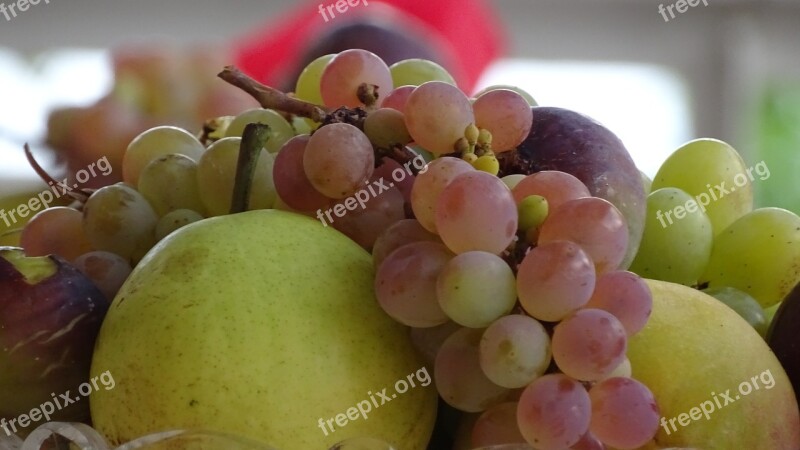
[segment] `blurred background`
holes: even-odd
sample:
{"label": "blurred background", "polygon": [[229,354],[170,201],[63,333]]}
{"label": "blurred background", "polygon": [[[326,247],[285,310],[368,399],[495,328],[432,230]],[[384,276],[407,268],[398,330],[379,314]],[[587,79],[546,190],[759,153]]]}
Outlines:
{"label": "blurred background", "polygon": [[176,124],[198,132],[207,117],[238,112],[254,103],[213,77],[224,64],[235,63],[264,82],[291,89],[290,80],[313,54],[337,51],[338,46],[378,46],[389,55],[431,57],[449,68],[469,94],[491,84],[514,84],[530,92],[541,105],[571,108],[601,121],[621,138],[643,172],[653,176],[662,161],[681,144],[696,137],[715,137],[731,143],[751,166],[764,160],[772,176],[755,184],[759,205],[782,206],[800,213],[800,53],[800,0],[708,0],[672,17],[659,12],[659,4],[670,7],[676,2],[643,0],[406,0],[386,1],[400,7],[390,11],[379,0],[359,1],[345,13],[327,19],[317,9],[335,4],[335,0],[238,0],[233,3],[207,0],[105,0],[41,0],[11,14],[8,7],[18,1],[0,0],[0,61],[0,197],[31,190],[40,183],[25,161],[22,144],[30,141],[39,160],[53,170],[78,169],[104,155],[114,153],[140,131],[155,124]]}

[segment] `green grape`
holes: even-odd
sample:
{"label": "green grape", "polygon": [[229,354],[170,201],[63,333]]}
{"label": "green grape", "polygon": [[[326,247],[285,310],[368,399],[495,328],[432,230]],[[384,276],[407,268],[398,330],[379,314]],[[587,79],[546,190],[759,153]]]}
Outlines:
{"label": "green grape", "polygon": [[712,227],[709,219],[703,211],[699,209],[693,198],[685,192],[676,188],[662,188],[651,193],[647,199],[647,213],[644,232],[638,252],[629,270],[643,277],[673,282],[690,286],[695,285],[707,266],[713,243]]}
{"label": "green grape", "polygon": [[454,78],[442,67],[436,63],[423,59],[407,59],[393,64],[390,68],[394,86],[396,88],[406,85],[417,86],[429,81],[440,81],[456,85]]}
{"label": "green grape", "polygon": [[256,108],[244,112],[238,115],[229,125],[226,131],[226,137],[241,137],[246,126],[251,123],[261,123],[269,126],[269,137],[264,147],[271,153],[277,153],[286,141],[295,136],[295,130],[289,122],[282,116],[273,110]]}
{"label": "green grape", "polygon": [[707,269],[701,280],[709,283],[708,288],[729,286],[742,290],[755,298],[763,308],[767,308],[781,301],[800,280],[800,217],[789,211],[778,208],[760,208],[741,217],[717,236]]}
{"label": "green grape", "polygon": [[202,215],[195,211],[187,209],[180,209],[169,212],[158,221],[155,231],[156,240],[160,241],[173,232],[191,223],[197,222],[204,219]]}
{"label": "green grape", "polygon": [[132,262],[139,261],[155,243],[154,231],[158,220],[157,215],[145,198],[133,188],[123,183],[118,183],[100,189],[93,193],[84,206],[83,215],[83,223],[85,232],[94,249],[111,252],[123,257]]}
{"label": "green grape", "polygon": [[195,136],[180,128],[169,126],[160,126],[145,131],[132,140],[124,154],[122,166],[123,170],[123,180],[131,186],[138,186],[138,182],[141,171],[153,160],[161,156],[174,153],[185,155],[197,161],[206,149]]}
{"label": "green grape", "polygon": [[405,124],[405,119],[403,113],[391,108],[381,108],[370,113],[365,120],[363,128],[364,132],[375,147],[384,149],[388,149],[396,145],[406,145],[412,141]]}
{"label": "green grape", "polygon": [[519,229],[524,231],[533,228],[538,227],[544,222],[548,215],[548,205],[547,201],[544,197],[537,195],[531,195],[524,198],[518,205],[519,221]]}
{"label": "green grape", "polygon": [[180,154],[169,154],[152,161],[142,171],[139,179],[138,190],[148,201],[159,216],[163,216],[171,211],[182,209],[189,209],[204,212],[205,208],[199,193],[197,181],[197,163],[192,159]]}
{"label": "green grape", "polygon": [[723,230],[737,219],[751,211],[753,207],[753,195],[752,182],[755,178],[752,169],[746,169],[744,162],[736,150],[726,143],[718,140],[705,138],[690,141],[678,149],[666,160],[658,171],[652,182],[652,191],[669,186],[681,189],[696,199],[698,204],[707,214],[712,224],[714,235],[718,236]]}
{"label": "green grape", "polygon": [[709,288],[703,291],[707,294],[719,300],[735,311],[751,325],[762,337],[766,336],[768,325],[765,315],[765,311],[761,306],[753,297],[738,289],[730,287],[721,287],[717,288]]}
{"label": "green grape", "polygon": [[334,58],[335,54],[329,54],[319,57],[307,65],[298,77],[295,89],[295,96],[300,99],[318,105],[322,105],[323,101],[320,88],[320,81],[324,70],[330,61]]}
{"label": "green grape", "polygon": [[295,135],[311,134],[311,132],[317,128],[316,123],[309,119],[303,117],[297,116],[292,116],[291,124]]}
{"label": "green grape", "polygon": [[506,85],[494,85],[483,89],[474,95],[473,94],[473,98],[477,98],[486,93],[491,91],[504,89],[513,91],[519,94],[527,101],[530,106],[538,106],[538,104],[535,100],[529,93],[522,89],[516,86]]}
{"label": "green grape", "polygon": [[[199,192],[207,211],[210,216],[217,216],[229,214],[230,212],[241,138],[235,137],[228,137],[213,143],[203,155],[198,163],[197,177]],[[273,178],[274,156],[263,149],[258,159],[251,189],[249,210],[273,208],[277,196]]]}

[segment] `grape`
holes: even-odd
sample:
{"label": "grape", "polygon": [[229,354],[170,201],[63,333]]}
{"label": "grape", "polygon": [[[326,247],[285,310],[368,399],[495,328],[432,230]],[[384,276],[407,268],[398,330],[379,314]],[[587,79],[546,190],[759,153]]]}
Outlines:
{"label": "grape", "polygon": [[467,97],[457,88],[453,85],[438,81],[426,82],[418,87],[410,94],[404,110],[407,128],[415,142],[434,154],[439,155],[455,152],[455,143],[464,136],[467,126],[473,124],[475,120],[471,103]]}
{"label": "grape", "polygon": [[723,230],[737,219],[753,209],[753,197],[752,184],[747,182],[743,185],[736,184],[734,180],[740,180],[742,176],[747,181],[752,181],[752,169],[748,174],[743,160],[736,150],[726,143],[715,139],[704,138],[691,141],[680,147],[663,163],[653,180],[652,190],[668,187],[679,188],[698,200],[705,208],[712,225],[714,235],[718,236]]}
{"label": "grape", "polygon": [[275,157],[273,169],[273,176],[277,194],[284,203],[291,208],[298,211],[313,211],[326,208],[331,201],[314,188],[305,173],[303,161],[306,146],[310,138],[308,135],[299,135],[287,141]]}
{"label": "grape", "polygon": [[621,363],[609,374],[598,381],[603,381],[603,380],[615,377],[632,377],[632,366],[630,361],[626,356]]}
{"label": "grape", "polygon": [[138,186],[139,176],[142,170],[153,160],[160,156],[175,153],[184,155],[198,162],[205,149],[198,139],[183,129],[170,126],[160,126],[145,131],[131,141],[123,157],[123,180],[131,186]]}
{"label": "grape", "polygon": [[544,197],[537,195],[530,195],[518,203],[519,227],[520,230],[527,230],[540,227],[546,219],[549,213],[549,205]]}
{"label": "grape", "polygon": [[438,81],[447,83],[455,86],[456,83],[452,76],[442,67],[434,62],[428,60],[415,58],[403,60],[393,64],[390,68],[392,78],[395,87],[407,85],[418,86],[426,82],[433,81]]}
{"label": "grape", "polygon": [[[237,137],[227,137],[213,143],[203,155],[198,163],[197,177],[200,195],[206,207],[207,212],[212,216],[226,215],[230,213],[241,139]],[[252,183],[249,206],[249,210],[268,209],[274,205],[276,197],[273,175],[274,156],[263,149],[259,155]]]}
{"label": "grape", "polygon": [[549,374],[537,379],[524,390],[518,402],[517,420],[521,433],[530,444],[540,450],[561,450],[576,444],[589,429],[591,406],[589,395],[584,387],[578,382],[562,374]]}
{"label": "grape", "polygon": [[409,333],[412,344],[425,360],[425,362],[433,367],[437,353],[446,339],[452,334],[463,327],[451,321],[449,321],[443,324],[434,327],[418,328],[411,328]]}
{"label": "grape", "polygon": [[156,239],[160,241],[173,232],[187,225],[204,219],[204,217],[195,211],[187,209],[177,209],[179,210],[172,211],[161,217],[156,226],[155,233]]}
{"label": "grape", "polygon": [[373,181],[382,179],[387,181],[391,179],[395,187],[399,189],[403,196],[404,200],[410,207],[411,195],[416,178],[411,171],[410,167],[420,167],[424,168],[422,159],[418,156],[404,167],[400,163],[389,157],[383,157],[379,166],[375,168],[372,177]]}
{"label": "grape", "polygon": [[618,319],[608,312],[600,309],[581,309],[568,316],[554,328],[552,339],[552,346],[553,358],[560,369],[567,375],[573,378],[586,381],[593,381],[604,378],[617,368],[624,361],[627,345],[627,341],[625,329]]}
{"label": "grape", "polygon": [[800,280],[800,218],[792,212],[778,208],[760,208],[738,219],[720,234],[716,236],[708,266],[701,280],[709,283],[708,287],[734,287],[751,295],[765,308],[780,302]]}
{"label": "grape", "polygon": [[481,171],[486,172],[492,175],[497,175],[499,172],[499,162],[495,155],[491,154],[486,154],[477,158],[472,164],[476,169]]}
{"label": "grape", "polygon": [[295,94],[297,98],[318,105],[323,105],[322,95],[320,91],[320,81],[323,73],[328,64],[336,55],[334,54],[328,54],[317,58],[306,66],[298,77],[295,89]]}
{"label": "grape", "polygon": [[[526,175],[522,174],[513,174],[507,175],[500,179],[508,186],[508,188],[512,190],[512,195],[514,189],[522,180],[526,178]],[[516,194],[515,199],[516,201]]]}
{"label": "grape", "polygon": [[497,177],[481,171],[474,171],[459,175],[442,190],[437,201],[435,213],[437,230],[445,244],[456,253],[478,250],[496,254],[502,253],[515,239],[518,223],[518,215],[516,205],[509,189]]}
{"label": "grape", "polygon": [[512,150],[522,143],[529,133],[531,128],[533,119],[530,106],[522,96],[511,90],[500,89],[490,91],[477,98],[473,105],[476,126],[489,131],[492,135],[491,149],[496,153]]}
{"label": "grape", "polygon": [[480,251],[471,251],[457,255],[445,265],[437,279],[437,298],[442,309],[450,319],[466,327],[483,328],[510,312],[516,301],[515,274],[504,260],[493,254]]}
{"label": "grape", "polygon": [[19,245],[25,250],[25,254],[30,257],[53,255],[59,255],[70,262],[79,256],[92,250],[92,246],[83,228],[82,213],[76,209],[65,207],[52,207],[43,210],[35,215],[25,226],[20,236]]}
{"label": "grape", "polygon": [[269,128],[268,138],[264,146],[270,153],[275,153],[279,151],[286,141],[294,137],[295,131],[289,122],[282,116],[274,110],[257,108],[245,111],[238,115],[229,125],[226,131],[225,137],[242,137],[245,127],[251,123],[258,123],[267,125]]}
{"label": "grape", "polygon": [[303,159],[304,170],[311,184],[320,192],[326,196],[335,199],[343,199],[350,196],[363,187],[373,173],[374,167],[374,155],[373,148],[369,140],[359,129],[352,125],[344,123],[334,123],[320,128],[311,137],[305,148]]}
{"label": "grape", "polygon": [[[696,202],[693,213],[684,207],[695,201],[686,193],[676,188],[661,188],[651,193],[647,199],[647,214],[644,231],[638,252],[629,269],[644,277],[662,280],[692,286],[696,284],[708,264],[713,245],[713,230],[709,218],[702,210],[696,209]],[[673,221],[672,213],[676,212],[678,207],[686,213]]]}
{"label": "grape", "polygon": [[360,437],[358,438],[350,438],[340,442],[329,448],[329,450],[396,450],[391,445],[382,440],[368,437]]}
{"label": "grape", "polygon": [[599,439],[589,432],[587,432],[578,442],[569,449],[572,450],[606,450],[605,446]]}
{"label": "grape", "polygon": [[350,198],[333,206],[333,212],[343,212],[342,217],[331,216],[333,227],[349,237],[365,249],[371,251],[376,240],[387,228],[405,217],[403,196],[397,188],[392,187],[377,196],[370,198],[361,209],[361,204],[357,203],[355,198]]}
{"label": "grape", "polygon": [[375,147],[385,149],[389,149],[396,145],[404,146],[412,141],[405,124],[405,119],[403,113],[391,108],[380,108],[380,109],[370,112],[364,122],[364,132]]}
{"label": "grape", "polygon": [[401,247],[390,254],[383,262],[377,272],[375,282],[376,296],[381,307],[394,319],[408,326],[421,327],[431,327],[445,323],[448,319],[436,300],[436,280],[443,267],[454,255],[442,244],[431,242],[415,242]]}
{"label": "grape", "polygon": [[645,195],[649,195],[652,191],[652,181],[649,176],[640,170],[640,173],[642,178],[642,182],[644,189]]}
{"label": "grape", "polygon": [[519,430],[516,419],[517,403],[513,402],[506,402],[494,406],[482,413],[474,425],[471,437],[471,442],[473,447],[480,447],[505,444],[523,444],[527,443]]}
{"label": "grape", "polygon": [[495,321],[484,331],[480,345],[480,360],[481,368],[490,380],[501,386],[509,388],[519,388],[525,386],[543,374],[549,366],[551,359],[550,338],[543,326],[536,320],[528,316],[515,314],[506,316]]}
{"label": "grape", "polygon": [[520,302],[525,311],[536,319],[544,321],[559,321],[570,313],[586,304],[594,290],[596,278],[594,267],[588,254],[576,244],[568,241],[557,241],[538,246],[529,252],[518,267],[517,282],[517,290]]}
{"label": "grape", "polygon": [[415,90],[416,86],[406,85],[395,88],[395,89],[386,96],[381,104],[381,108],[391,108],[404,113],[406,104],[411,93]]}
{"label": "grape", "polygon": [[753,297],[738,289],[730,287],[720,287],[705,289],[703,292],[719,300],[735,311],[760,333],[762,337],[766,336],[769,323],[766,318],[764,309],[761,306]]}
{"label": "grape", "polygon": [[625,271],[612,271],[597,277],[594,293],[585,307],[605,310],[612,314],[622,323],[629,337],[639,332],[645,325],[652,311],[652,293],[644,280],[636,274]]}
{"label": "grape", "polygon": [[478,98],[484,94],[492,91],[499,90],[510,90],[515,92],[521,96],[527,101],[530,106],[536,106],[538,105],[534,98],[527,92],[520,88],[516,86],[504,85],[494,85],[483,89],[474,95],[475,98]]}
{"label": "grape", "polygon": [[362,101],[357,97],[359,86],[364,83],[377,86],[377,91],[379,100],[393,89],[392,77],[389,69],[381,58],[371,52],[360,49],[352,49],[341,52],[332,59],[325,68],[320,79],[320,90],[325,106],[336,108],[344,106],[352,108],[363,106]]}
{"label": "grape", "polygon": [[645,385],[631,378],[616,377],[605,380],[593,386],[589,393],[592,404],[592,414],[590,426],[591,433],[607,445],[620,449],[636,449],[646,444],[655,436],[659,426],[660,412],[653,395]]}
{"label": "grape", "polygon": [[132,271],[132,267],[127,260],[116,254],[102,251],[93,251],[84,254],[75,259],[74,266],[93,281],[93,282],[109,301],[109,302],[115,298],[117,293]]}
{"label": "grape", "polygon": [[83,218],[83,224],[85,232],[93,248],[114,253],[132,262],[139,261],[155,243],[154,231],[158,220],[158,216],[144,197],[132,187],[122,183],[104,187],[94,192],[84,205]]}
{"label": "grape", "polygon": [[205,212],[205,207],[200,197],[197,176],[197,163],[190,158],[179,154],[168,154],[160,157],[150,162],[142,171],[139,178],[138,190],[148,201],[159,216],[163,216],[169,212],[180,209],[191,209],[196,211]]}
{"label": "grape", "polygon": [[436,204],[443,189],[452,182],[452,180],[461,174],[474,171],[473,167],[468,163],[458,158],[450,157],[441,157],[428,164],[426,171],[421,173],[416,177],[411,196],[411,203],[413,211],[417,219],[423,227],[432,232],[437,232],[435,218]]}
{"label": "grape", "polygon": [[568,201],[591,196],[587,187],[577,178],[567,173],[558,171],[542,171],[527,176],[518,182],[512,189],[512,193],[515,199],[518,204],[531,195],[538,195],[544,197],[547,201],[549,206],[549,210],[552,211]]}
{"label": "grape", "polygon": [[439,242],[438,237],[424,229],[416,219],[404,219],[396,222],[389,227],[378,237],[373,246],[372,254],[375,268],[379,268],[384,259],[392,252],[398,248],[404,245],[415,242],[424,241]]}
{"label": "grape", "polygon": [[481,412],[503,401],[508,396],[509,391],[493,383],[485,376],[480,367],[479,358],[479,344],[481,339],[482,331],[477,329],[463,328],[450,335],[445,341],[438,352],[434,366],[434,378],[437,389],[443,400],[456,409],[467,412]]}

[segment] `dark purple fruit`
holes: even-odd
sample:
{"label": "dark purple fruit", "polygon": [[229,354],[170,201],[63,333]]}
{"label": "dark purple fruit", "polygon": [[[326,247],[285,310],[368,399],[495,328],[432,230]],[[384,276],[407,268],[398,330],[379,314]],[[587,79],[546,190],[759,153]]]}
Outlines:
{"label": "dark purple fruit", "polygon": [[588,187],[592,195],[606,199],[616,206],[627,219],[630,238],[626,256],[622,267],[627,269],[636,254],[643,233],[646,210],[646,197],[640,173],[620,139],[612,132],[591,118],[570,110],[552,107],[532,107],[533,123],[528,138],[514,151],[501,154],[501,175],[516,173],[528,174],[546,170],[556,170],[569,173],[578,178]]}
{"label": "dark purple fruit", "polygon": [[800,403],[800,284],[799,282],[785,298],[775,314],[766,336],[766,340],[786,372],[792,384],[798,403]]}
{"label": "dark purple fruit", "polygon": [[[95,340],[109,305],[103,295],[86,276],[58,256],[27,258],[21,249],[0,246],[0,417],[10,421],[49,401],[55,411],[48,420],[86,421],[89,417],[89,402],[79,394],[79,386],[90,381],[90,366]],[[10,432],[25,435],[49,418],[41,417],[35,422],[6,424]],[[67,405],[64,394],[73,400],[82,399]]]}

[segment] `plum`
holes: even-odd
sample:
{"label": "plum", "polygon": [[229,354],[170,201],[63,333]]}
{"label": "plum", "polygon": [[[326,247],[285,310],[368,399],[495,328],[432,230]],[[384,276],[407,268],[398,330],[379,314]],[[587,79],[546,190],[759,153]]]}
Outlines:
{"label": "plum", "polygon": [[766,340],[785,370],[792,384],[798,403],[800,403],[800,330],[798,326],[800,322],[800,283],[798,283],[783,300],[770,325],[766,335]]}
{"label": "plum", "polygon": [[[31,412],[33,408],[66,394],[73,400],[80,398],[79,385],[90,381],[90,366],[95,340],[110,303],[92,282],[77,269],[58,256],[26,257],[22,249],[0,246],[0,417],[10,420]],[[61,402],[62,409],[56,411],[49,420],[86,421],[89,417],[89,402],[84,399],[66,406],[66,401]],[[15,423],[19,435],[25,435],[38,425],[33,423],[28,429]]]}
{"label": "plum", "polygon": [[627,220],[630,240],[621,269],[629,266],[637,252],[643,232],[646,212],[646,196],[640,172],[620,139],[603,125],[584,115],[567,109],[552,107],[532,107],[533,121],[531,131],[525,140],[516,150],[498,155],[501,162],[500,176],[518,173],[529,174],[545,170],[556,170],[569,173],[581,180],[589,189],[592,195],[608,200],[620,210]]}

